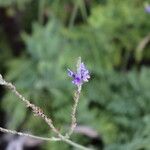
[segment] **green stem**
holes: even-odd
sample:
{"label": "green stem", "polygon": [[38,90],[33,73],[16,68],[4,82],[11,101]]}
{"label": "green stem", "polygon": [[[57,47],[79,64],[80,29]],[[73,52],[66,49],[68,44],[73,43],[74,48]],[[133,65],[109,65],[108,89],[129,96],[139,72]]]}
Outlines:
{"label": "green stem", "polygon": [[70,145],[72,145],[72,146],[77,148],[81,150],[93,150],[89,148],[87,148],[85,147],[72,141],[68,139],[63,136],[59,137],[61,138],[51,137],[52,138],[38,136],[30,134],[22,133],[23,132],[18,132],[14,130],[11,130],[0,127],[0,131],[4,133],[12,134],[17,135],[24,136],[36,139],[45,141],[49,142],[53,142],[62,141]]}
{"label": "green stem", "polygon": [[84,0],[81,0],[81,6],[80,7],[83,19],[85,22],[87,19],[87,13],[86,9],[85,2]]}
{"label": "green stem", "polygon": [[44,24],[43,23],[44,19],[43,21],[44,9],[46,0],[39,0],[39,10],[38,19],[40,24]]}
{"label": "green stem", "polygon": [[81,150],[93,150],[93,149],[85,147],[74,142],[68,139],[65,138],[61,140],[67,143],[67,144],[72,145],[72,146],[77,148]]}
{"label": "green stem", "polygon": [[70,20],[69,25],[70,29],[74,24],[75,18],[77,13],[78,7],[77,3],[74,7]]}

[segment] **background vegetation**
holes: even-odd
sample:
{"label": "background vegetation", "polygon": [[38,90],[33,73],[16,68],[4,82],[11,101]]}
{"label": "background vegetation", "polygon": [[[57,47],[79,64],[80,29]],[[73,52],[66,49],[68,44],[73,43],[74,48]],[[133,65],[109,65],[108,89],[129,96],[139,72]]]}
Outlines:
{"label": "background vegetation", "polygon": [[[99,134],[98,138],[94,140],[86,136],[75,134],[71,138],[84,145],[92,145],[99,150],[101,149],[108,150],[150,150],[150,51],[150,14],[145,11],[145,5],[150,3],[148,0],[82,0],[0,0],[0,71],[7,80],[11,81],[15,84],[19,91],[33,102],[45,110],[46,113],[52,116],[56,125],[62,132],[66,131],[70,122],[70,118],[71,106],[73,102],[72,97],[74,87],[67,76],[66,68],[73,68],[77,57],[80,55],[87,65],[91,73],[91,79],[89,83],[84,86],[81,97],[78,112],[78,121],[79,125],[87,126],[93,129]],[[41,135],[50,136],[52,135],[51,131],[48,132],[48,127],[39,119],[35,118],[30,111],[26,110],[22,103],[19,103],[17,98],[7,91],[1,88],[0,109],[2,113],[0,118],[1,124],[7,128],[28,131]],[[41,146],[41,150],[46,150],[50,149],[55,150],[63,149],[61,150],[74,149],[67,145],[62,143],[48,143]]]}

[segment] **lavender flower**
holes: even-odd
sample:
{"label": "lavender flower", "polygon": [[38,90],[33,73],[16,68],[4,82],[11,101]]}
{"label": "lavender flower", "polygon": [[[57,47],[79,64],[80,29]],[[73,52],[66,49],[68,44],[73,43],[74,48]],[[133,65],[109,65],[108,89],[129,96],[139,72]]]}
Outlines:
{"label": "lavender flower", "polygon": [[145,6],[145,12],[150,13],[150,5],[146,5],[148,6]]}
{"label": "lavender flower", "polygon": [[69,69],[68,70],[68,76],[73,78],[73,79],[72,83],[78,86],[81,86],[84,82],[88,82],[88,81],[90,77],[89,72],[83,62],[81,62],[81,58],[80,57],[77,63],[77,70],[78,71],[74,72]]}

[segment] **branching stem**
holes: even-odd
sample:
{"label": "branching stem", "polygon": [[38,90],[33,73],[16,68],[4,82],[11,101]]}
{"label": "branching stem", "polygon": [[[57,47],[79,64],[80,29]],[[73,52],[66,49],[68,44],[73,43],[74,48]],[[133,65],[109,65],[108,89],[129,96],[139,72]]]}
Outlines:
{"label": "branching stem", "polygon": [[[52,130],[53,132],[57,134],[58,138],[54,137],[49,138],[47,137],[42,137],[30,134],[20,132],[14,131],[16,130],[11,130],[0,127],[0,131],[6,133],[13,134],[17,135],[24,136],[40,140],[47,141],[62,141],[79,149],[84,150],[93,150],[89,148],[87,148],[70,140],[67,136],[63,136],[55,127],[52,122],[51,118],[47,117],[44,113],[42,109],[32,103],[24,97],[17,91],[15,86],[11,83],[4,80],[0,74],[0,85],[3,85],[7,87],[24,103],[26,107],[30,107],[32,111],[34,114],[35,115],[42,118],[49,126]],[[75,102],[73,108],[72,115],[72,119],[71,128],[69,133],[72,134],[74,129],[76,126],[76,114],[77,106],[80,94],[81,87],[78,87],[78,91],[75,93],[75,97],[74,98]]]}
{"label": "branching stem", "polygon": [[36,140],[48,141],[52,141],[50,142],[54,141],[52,142],[62,141],[70,145],[72,145],[72,146],[82,150],[93,150],[89,148],[87,148],[70,140],[65,138],[65,137],[60,138],[52,137],[50,138],[46,137],[36,136],[31,134],[21,133],[23,132],[18,132],[14,130],[11,130],[0,127],[0,131],[6,133],[13,134],[17,135],[24,136],[31,138],[38,139]]}

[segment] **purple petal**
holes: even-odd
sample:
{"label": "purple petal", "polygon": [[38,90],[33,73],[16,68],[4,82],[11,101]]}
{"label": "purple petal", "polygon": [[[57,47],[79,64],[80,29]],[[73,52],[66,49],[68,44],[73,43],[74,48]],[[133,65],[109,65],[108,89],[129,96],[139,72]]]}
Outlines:
{"label": "purple petal", "polygon": [[68,71],[68,75],[69,77],[73,77],[74,76],[74,72],[69,69],[67,69]]}
{"label": "purple petal", "polygon": [[71,82],[76,85],[80,85],[82,83],[80,78],[78,77],[77,77]]}
{"label": "purple petal", "polygon": [[86,67],[83,62],[80,62],[80,64],[79,62],[77,66],[77,70],[78,71],[74,72],[69,69],[67,69],[68,71],[68,76],[73,78],[73,79],[72,83],[78,86],[83,84],[84,82],[88,82],[88,81],[90,77],[88,69]]}
{"label": "purple petal", "polygon": [[86,70],[86,68],[83,62],[81,64],[81,68],[82,70]]}
{"label": "purple petal", "polygon": [[90,77],[91,76],[87,75],[83,77],[83,81],[88,82],[88,80]]}

